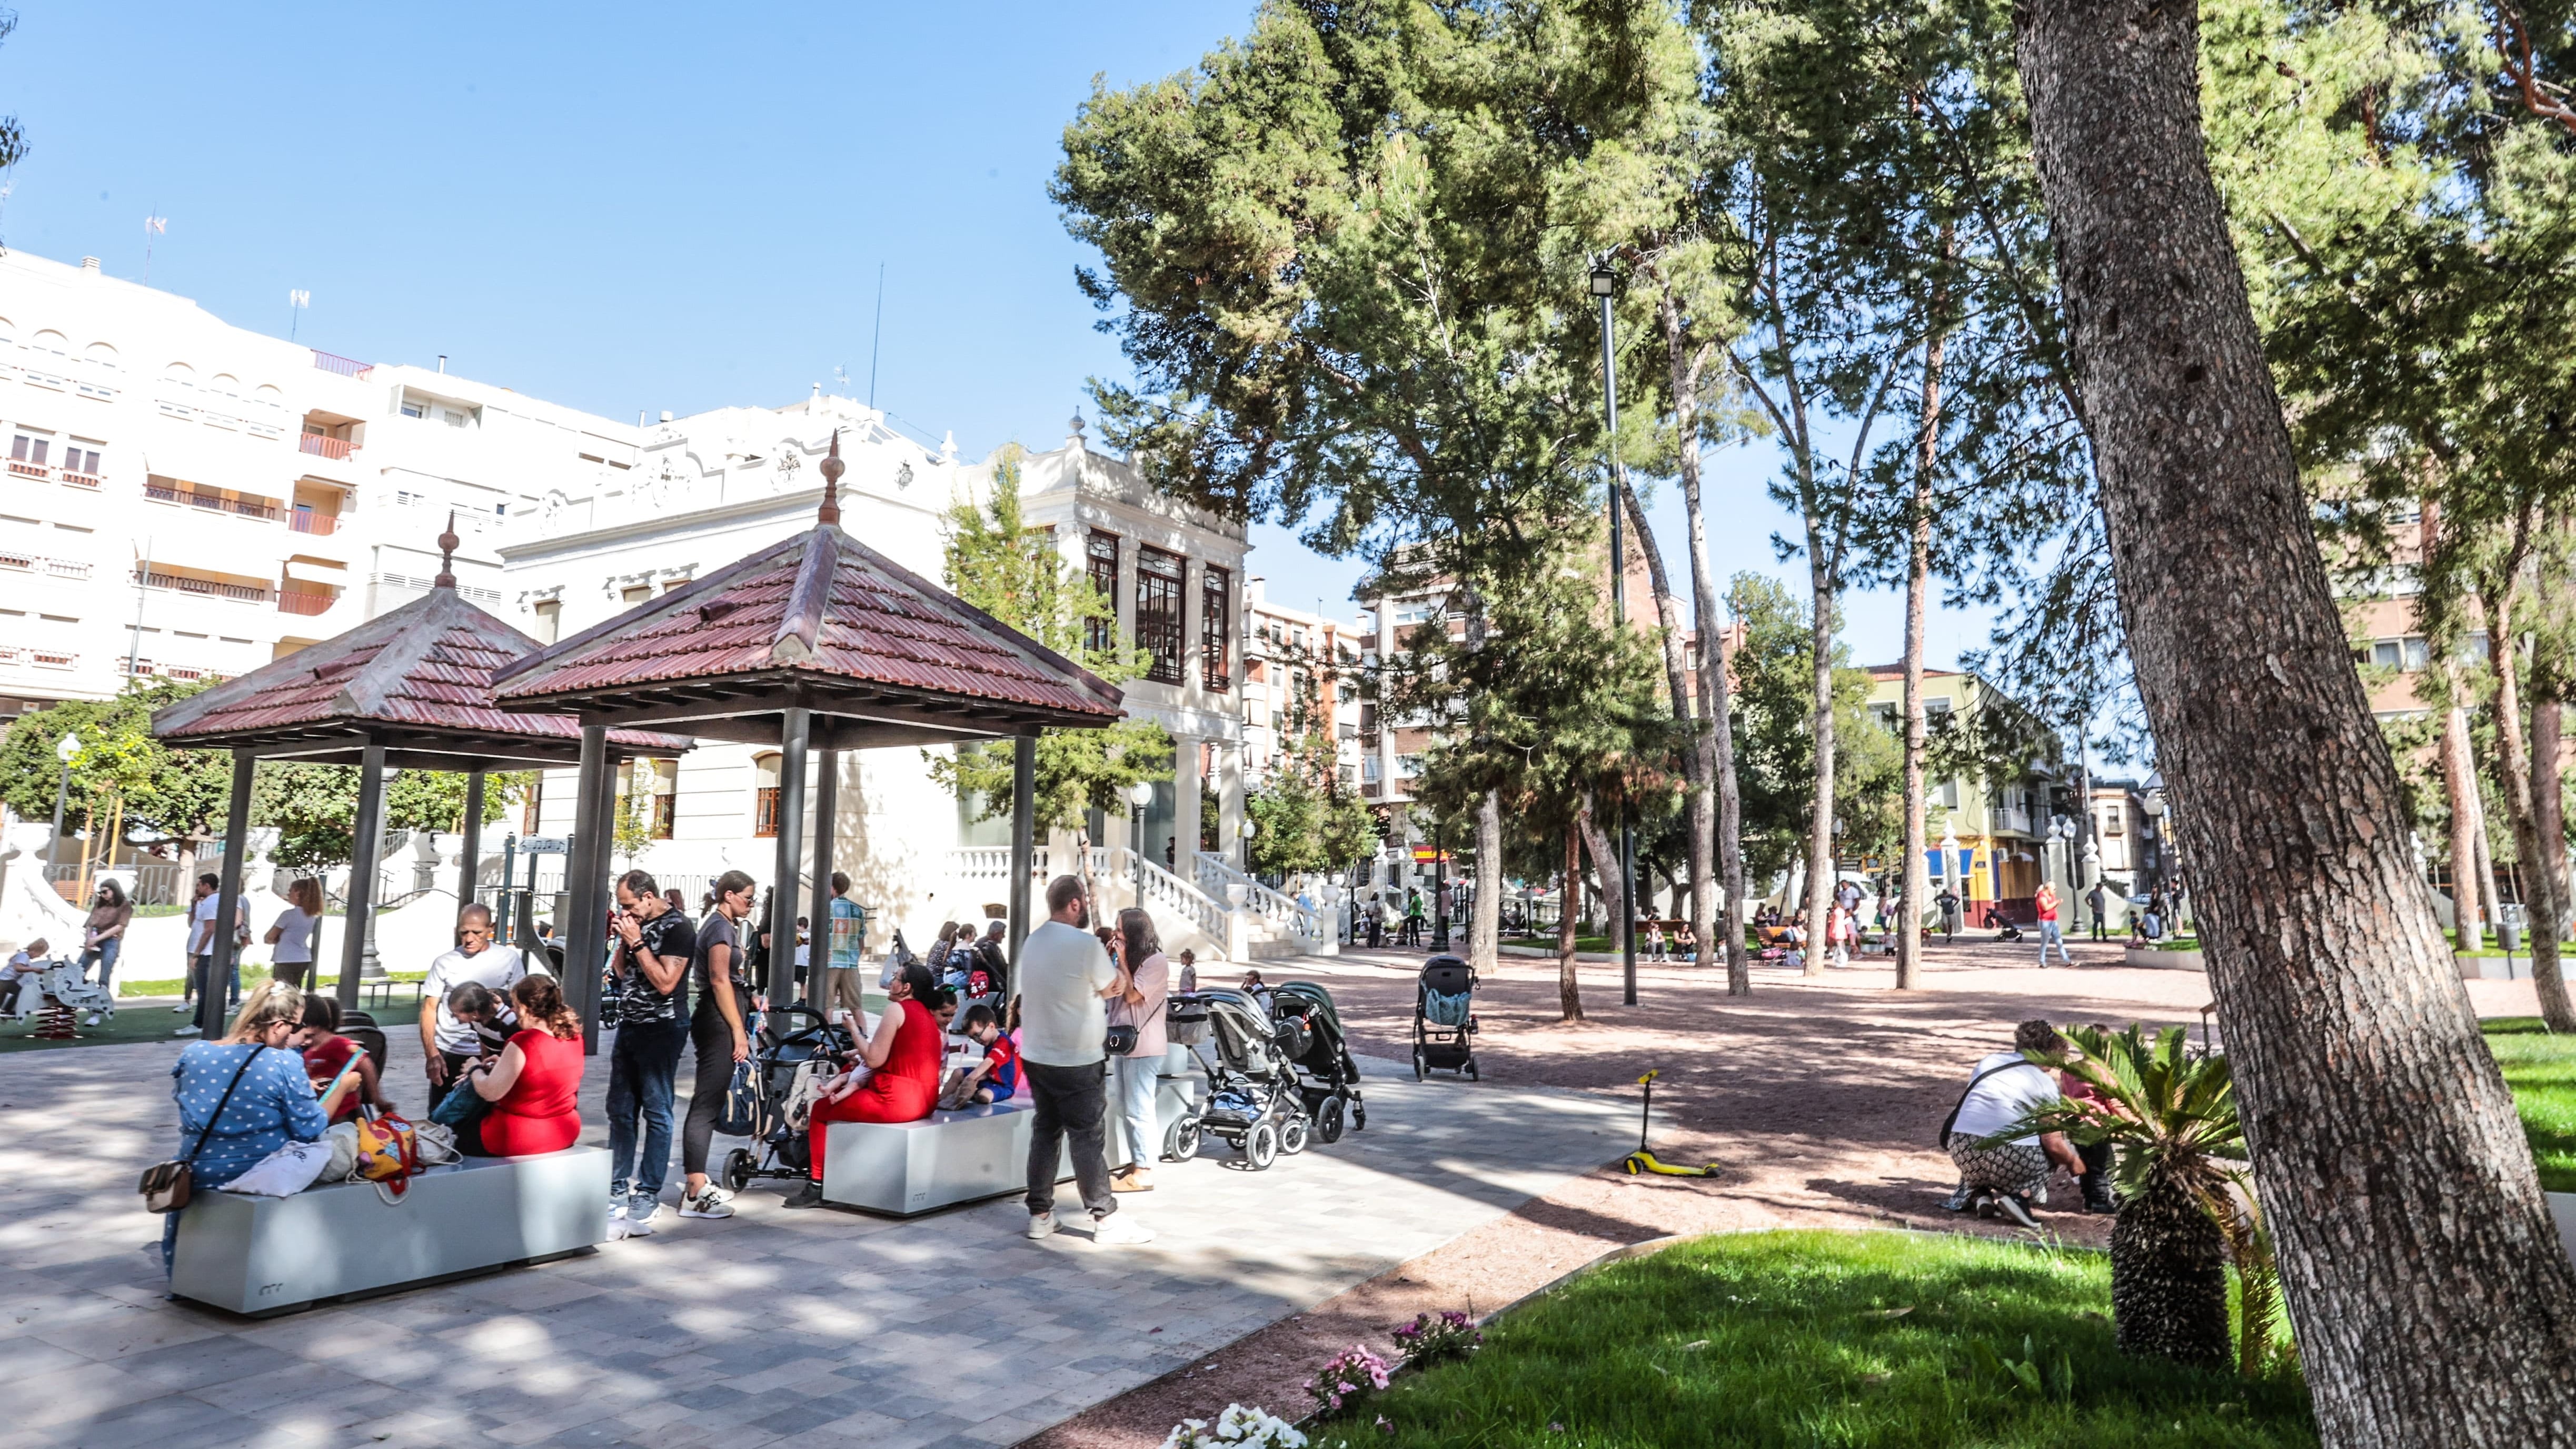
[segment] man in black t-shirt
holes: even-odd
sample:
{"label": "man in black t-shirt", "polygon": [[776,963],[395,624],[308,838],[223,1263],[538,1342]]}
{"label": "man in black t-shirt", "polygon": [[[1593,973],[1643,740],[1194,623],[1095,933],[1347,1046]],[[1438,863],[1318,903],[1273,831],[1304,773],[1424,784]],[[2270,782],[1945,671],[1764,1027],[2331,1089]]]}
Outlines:
{"label": "man in black t-shirt", "polygon": [[698,929],[694,942],[693,969],[699,997],[688,1033],[696,1056],[692,1101],[685,1120],[682,1137],[685,1184],[679,1210],[682,1217],[717,1218],[731,1217],[730,1193],[709,1181],[707,1167],[711,1139],[738,1064],[749,1061],[751,1047],[748,1022],[749,988],[741,941],[741,922],[751,909],[756,885],[746,873],[736,870],[719,877],[714,886],[714,906]]}
{"label": "man in black t-shirt", "polygon": [[[695,932],[684,913],[672,909],[648,871],[632,870],[617,879],[611,968],[621,981],[621,998],[606,1101],[612,1154],[612,1231],[623,1237],[650,1234],[672,1146],[676,1070],[686,1039],[687,977],[695,946]],[[640,1156],[637,1123],[643,1122]]]}

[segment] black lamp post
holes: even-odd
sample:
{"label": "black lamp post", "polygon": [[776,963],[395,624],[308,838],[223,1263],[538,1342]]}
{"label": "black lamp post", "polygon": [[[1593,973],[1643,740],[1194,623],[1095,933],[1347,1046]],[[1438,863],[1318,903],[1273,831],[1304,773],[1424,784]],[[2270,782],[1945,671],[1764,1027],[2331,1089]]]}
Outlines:
{"label": "black lamp post", "polygon": [[[1616,449],[1617,407],[1612,301],[1616,290],[1616,278],[1605,255],[1589,272],[1588,291],[1599,303],[1602,357],[1605,387],[1606,445],[1609,457],[1609,546],[1614,629],[1626,626],[1623,535],[1621,517],[1623,472]],[[1623,967],[1623,1005],[1637,1005],[1633,830],[1622,801],[1620,809],[1618,866],[1624,919],[1611,924],[1620,936]]]}
{"label": "black lamp post", "polygon": [[1434,911],[1435,918],[1433,946],[1435,950],[1447,952],[1451,945],[1448,896],[1448,878],[1444,841],[1446,823],[1435,816],[1434,849],[1435,878]]}

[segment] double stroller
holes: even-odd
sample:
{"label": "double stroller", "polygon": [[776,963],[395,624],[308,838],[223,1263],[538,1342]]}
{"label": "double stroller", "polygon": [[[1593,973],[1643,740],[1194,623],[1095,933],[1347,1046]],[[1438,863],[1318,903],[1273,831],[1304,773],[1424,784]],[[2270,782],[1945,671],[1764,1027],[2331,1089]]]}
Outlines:
{"label": "double stroller", "polygon": [[791,1112],[800,1084],[810,1093],[816,1076],[834,1070],[855,1045],[850,1033],[804,1005],[770,1009],[761,1025],[750,1065],[748,1102],[729,1100],[718,1131],[749,1136],[755,1145],[728,1152],[719,1179],[727,1189],[738,1193],[754,1179],[806,1179],[812,1166],[808,1128],[797,1124]]}
{"label": "double stroller", "polygon": [[1208,1135],[1235,1147],[1251,1170],[1264,1170],[1283,1154],[1301,1153],[1312,1141],[1334,1142],[1346,1127],[1363,1130],[1366,1121],[1354,1064],[1328,992],[1311,983],[1289,983],[1278,988],[1268,1004],[1249,992],[1224,988],[1172,994],[1165,1017],[1174,1042],[1188,1048],[1207,1074],[1208,1092],[1166,1130],[1165,1157],[1178,1162],[1192,1158]]}
{"label": "double stroller", "polygon": [[1413,1064],[1415,1079],[1422,1080],[1430,1069],[1459,1072],[1470,1080],[1480,1080],[1471,1041],[1479,1028],[1473,1012],[1473,991],[1478,979],[1472,967],[1458,956],[1443,954],[1427,959],[1418,976],[1416,1008],[1413,1019]]}

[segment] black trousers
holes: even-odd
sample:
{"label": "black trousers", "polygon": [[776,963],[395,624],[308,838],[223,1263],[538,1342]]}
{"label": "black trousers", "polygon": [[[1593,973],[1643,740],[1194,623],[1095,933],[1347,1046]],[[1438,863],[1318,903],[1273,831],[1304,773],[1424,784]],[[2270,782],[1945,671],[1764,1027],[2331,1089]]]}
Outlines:
{"label": "black trousers", "polygon": [[732,1053],[732,1033],[713,998],[703,996],[691,1022],[690,1036],[695,1059],[692,1093],[682,1131],[684,1173],[705,1174],[714,1128],[730,1090],[735,1064]]}
{"label": "black trousers", "polygon": [[2082,1175],[2086,1177],[2100,1177],[2108,1173],[2113,1165],[2115,1146],[2108,1141],[2091,1144],[2075,1144],[2077,1152],[2085,1170]]}
{"label": "black trousers", "polygon": [[1033,1104],[1033,1132],[1028,1161],[1027,1209],[1033,1217],[1053,1211],[1058,1171],[1068,1137],[1080,1200],[1097,1220],[1117,1211],[1105,1157],[1105,1122],[1107,1091],[1107,1064],[1105,1060],[1080,1066],[1056,1066],[1023,1061],[1023,1071]]}

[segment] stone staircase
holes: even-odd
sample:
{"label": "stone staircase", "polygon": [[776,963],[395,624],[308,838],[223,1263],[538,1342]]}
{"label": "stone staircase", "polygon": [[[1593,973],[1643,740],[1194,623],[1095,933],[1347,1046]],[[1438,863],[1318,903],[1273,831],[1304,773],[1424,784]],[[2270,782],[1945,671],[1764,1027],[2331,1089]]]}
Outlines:
{"label": "stone staircase", "polygon": [[[1219,960],[1239,964],[1337,950],[1335,934],[1315,913],[1208,856],[1194,860],[1198,881],[1188,880],[1125,847],[1093,847],[1089,863],[1098,906],[1104,914],[1141,903],[1155,922],[1156,932],[1168,953],[1191,949],[1201,961]],[[950,851],[950,886],[961,899],[1006,900],[1011,852],[1004,847],[974,847]],[[1074,868],[1073,851],[1041,847],[1032,865],[1032,897],[1042,891],[1045,881]]]}

